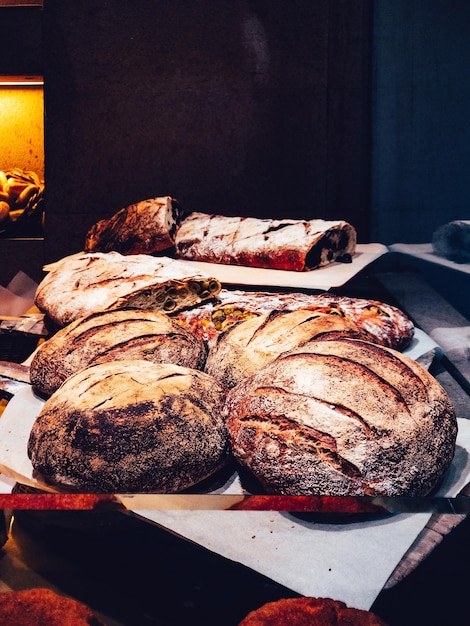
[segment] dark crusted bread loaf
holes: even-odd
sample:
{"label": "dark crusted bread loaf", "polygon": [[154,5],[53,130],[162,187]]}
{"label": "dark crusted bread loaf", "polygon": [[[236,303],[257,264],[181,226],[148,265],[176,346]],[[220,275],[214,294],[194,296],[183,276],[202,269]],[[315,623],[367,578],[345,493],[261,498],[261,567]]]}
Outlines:
{"label": "dark crusted bread loaf", "polygon": [[349,319],[338,315],[300,309],[292,311],[275,311],[234,324],[220,334],[210,346],[206,362],[205,371],[218,379],[226,386],[230,388],[234,386],[244,378],[254,373],[282,353],[301,345],[314,338],[318,338],[331,333],[347,334],[368,339],[369,335],[365,330],[361,330]]}
{"label": "dark crusted bread loaf", "polygon": [[173,247],[175,235],[180,221],[181,209],[177,201],[169,196],[163,196],[140,201],[121,209],[109,218],[98,221],[90,228],[86,235],[84,248],[85,252],[103,252],[116,251],[122,254],[150,254],[160,252]]}
{"label": "dark crusted bread loaf", "polygon": [[7,626],[105,626],[104,622],[87,605],[72,598],[61,595],[49,589],[41,587],[31,588],[0,593],[0,623]]}
{"label": "dark crusted bread loaf", "polygon": [[201,371],[170,364],[158,364],[141,360],[106,362],[88,367],[73,375],[46,401],[31,430],[27,448],[33,467],[49,483],[82,492],[120,493],[143,492],[168,493],[183,490],[205,479],[227,463],[229,457],[227,431],[221,414],[227,390],[217,381]]}
{"label": "dark crusted bread loaf", "polygon": [[349,607],[344,602],[326,598],[302,597],[300,598],[283,598],[279,600],[266,603],[260,607],[252,611],[240,622],[238,626],[367,626],[386,626],[385,622],[372,612]]}
{"label": "dark crusted bread loaf", "polygon": [[182,327],[164,313],[152,310],[127,308],[90,314],[71,323],[57,332],[41,345],[33,356],[30,366],[30,379],[33,386],[42,393],[50,395],[70,376],[86,366],[115,360],[143,359],[157,363],[167,362],[195,369],[203,369],[206,357],[206,349],[203,341]]}
{"label": "dark crusted bread loaf", "polygon": [[233,453],[238,462],[252,473],[268,493],[295,495],[358,495],[417,496],[429,494],[436,486],[454,457],[458,422],[451,401],[437,380],[422,366],[397,351],[360,340],[344,338],[330,341],[312,341],[307,345],[282,355],[228,392],[225,411]]}

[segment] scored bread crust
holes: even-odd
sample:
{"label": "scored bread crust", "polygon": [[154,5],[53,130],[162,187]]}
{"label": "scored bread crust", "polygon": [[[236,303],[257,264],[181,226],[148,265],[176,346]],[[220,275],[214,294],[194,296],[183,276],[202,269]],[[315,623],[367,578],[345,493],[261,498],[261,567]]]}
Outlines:
{"label": "scored bread crust", "polygon": [[51,626],[106,626],[104,621],[87,605],[73,598],[59,594],[52,590],[44,587],[34,587],[27,589],[12,590],[0,593],[0,608],[1,622],[6,626],[44,625]]}
{"label": "scored bread crust", "polygon": [[222,288],[215,299],[202,303],[193,308],[180,311],[172,315],[178,322],[209,343],[213,342],[221,332],[236,322],[275,310],[289,310],[304,309],[334,314],[349,319],[360,329],[368,333],[374,342],[399,350],[404,349],[411,341],[414,335],[414,325],[407,315],[395,306],[376,300],[339,296],[330,293],[310,294],[299,292],[278,293],[258,291],[230,290]]}
{"label": "scored bread crust", "polygon": [[103,363],[85,368],[70,377],[44,404],[31,429],[27,450],[35,471],[51,484],[86,493],[132,493],[139,492],[170,493],[186,489],[203,480],[227,464],[229,457],[228,436],[222,413],[226,390],[219,382],[203,372],[170,364],[158,364],[140,360]]}
{"label": "scored bread crust", "polygon": [[276,601],[268,602],[247,614],[238,626],[266,626],[285,625],[289,624],[293,626],[387,626],[385,622],[372,612],[347,606],[344,602],[322,597],[302,597],[298,598],[282,598]]}
{"label": "scored bread crust", "polygon": [[181,210],[176,200],[168,196],[164,196],[143,200],[123,208],[109,218],[101,220],[92,225],[86,234],[84,252],[103,252],[116,251],[122,254],[150,254],[163,251],[174,247],[174,237],[180,221]]}
{"label": "scored bread crust", "polygon": [[350,261],[356,250],[357,233],[354,227],[343,220],[330,220],[315,219],[309,220],[273,219],[218,215],[193,212],[183,219],[176,233],[175,240],[176,253],[180,258],[214,263],[296,271],[311,270],[331,263],[345,257]]}
{"label": "scored bread crust", "polygon": [[292,311],[274,311],[234,324],[219,335],[215,343],[210,345],[204,371],[219,379],[227,388],[232,388],[244,378],[254,373],[281,354],[312,340],[326,336],[347,334],[368,339],[368,334],[364,331],[360,331],[351,320],[337,315],[307,310],[300,309]]}
{"label": "scored bread crust", "polygon": [[439,382],[422,366],[397,351],[360,340],[344,338],[330,341],[315,341],[282,355],[229,391],[225,407],[225,413],[233,453],[238,462],[253,474],[268,493],[284,495],[360,495],[415,496],[426,495],[434,489],[451,462],[455,451],[457,423],[453,405]]}
{"label": "scored bread crust", "polygon": [[180,260],[164,257],[155,257],[143,254],[123,255],[117,252],[99,253],[101,252],[71,255],[45,267],[46,275],[36,288],[35,303],[37,307],[59,326],[63,326],[79,318],[94,312],[125,307],[150,308],[166,312],[192,306],[217,295],[221,288],[219,280],[214,277],[199,273]]}
{"label": "scored bread crust", "polygon": [[143,359],[157,363],[166,362],[196,369],[203,369],[206,357],[206,348],[203,341],[179,325],[165,314],[157,311],[129,308],[94,313],[79,319],[62,328],[40,345],[32,357],[29,370],[31,383],[36,390],[49,396],[69,377],[81,369],[90,365],[115,360]]}

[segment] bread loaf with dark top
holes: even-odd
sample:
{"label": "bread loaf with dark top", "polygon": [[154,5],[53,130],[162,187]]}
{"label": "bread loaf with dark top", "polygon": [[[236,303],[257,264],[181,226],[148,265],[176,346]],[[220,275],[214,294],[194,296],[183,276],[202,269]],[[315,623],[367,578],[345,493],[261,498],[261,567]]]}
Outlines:
{"label": "bread loaf with dark top", "polygon": [[27,448],[33,467],[49,484],[86,493],[130,493],[139,492],[170,493],[186,489],[210,476],[229,461],[228,433],[221,414],[227,390],[217,381],[201,371],[172,364],[158,364],[141,360],[123,360],[90,366],[73,375],[46,401],[31,430]]}

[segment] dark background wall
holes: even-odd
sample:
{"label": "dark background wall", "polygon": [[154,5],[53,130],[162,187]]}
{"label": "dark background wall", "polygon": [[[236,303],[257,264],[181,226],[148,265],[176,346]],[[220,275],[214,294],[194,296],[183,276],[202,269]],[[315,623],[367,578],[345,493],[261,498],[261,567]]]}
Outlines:
{"label": "dark background wall", "polygon": [[373,0],[220,0],[183,0],[176,3],[169,0],[116,0],[63,2],[46,0],[43,7],[0,8],[0,73],[44,73],[46,77],[46,185],[47,189],[46,258],[52,260],[81,248],[85,231],[93,222],[134,201],[162,193],[176,196],[187,209],[272,216],[345,218],[356,224],[361,242],[428,242],[436,226],[453,219],[467,218],[470,193],[470,108],[470,3],[465,0]]}
{"label": "dark background wall", "polygon": [[371,235],[373,240],[388,244],[397,242],[416,243],[429,242],[436,227],[447,221],[470,218],[470,4],[466,0],[374,0],[372,60],[373,67],[371,99],[372,103]]}
{"label": "dark background wall", "polygon": [[44,8],[44,51],[46,119],[45,151],[47,196],[46,255],[48,261],[82,249],[85,233],[92,223],[135,201],[159,195],[174,195],[187,210],[276,217],[349,219],[357,227],[361,241],[368,239],[368,205],[369,55],[370,1],[362,0],[235,0],[198,0],[74,1],[46,0]]}

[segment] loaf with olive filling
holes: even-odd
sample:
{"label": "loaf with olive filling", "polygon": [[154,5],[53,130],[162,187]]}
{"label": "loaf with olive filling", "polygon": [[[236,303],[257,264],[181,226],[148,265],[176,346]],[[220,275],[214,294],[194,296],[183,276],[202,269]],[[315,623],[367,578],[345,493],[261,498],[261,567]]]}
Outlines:
{"label": "loaf with olive filling", "polygon": [[99,253],[101,252],[71,255],[45,267],[46,275],[38,285],[35,296],[35,305],[59,326],[63,326],[79,318],[94,312],[127,307],[153,309],[165,312],[174,311],[197,304],[215,296],[221,290],[221,284],[217,278],[194,270],[183,261],[166,257],[155,257],[143,254],[131,255],[123,255],[117,252]]}
{"label": "loaf with olive filling", "polygon": [[340,296],[330,293],[311,294],[299,292],[273,292],[234,290],[222,288],[217,297],[192,308],[176,312],[173,316],[176,321],[210,344],[217,339],[218,335],[235,323],[276,310],[283,311],[302,309],[335,315],[348,319],[361,331],[365,331],[372,341],[401,351],[410,344],[414,335],[414,324],[406,314],[395,306],[376,300]]}

